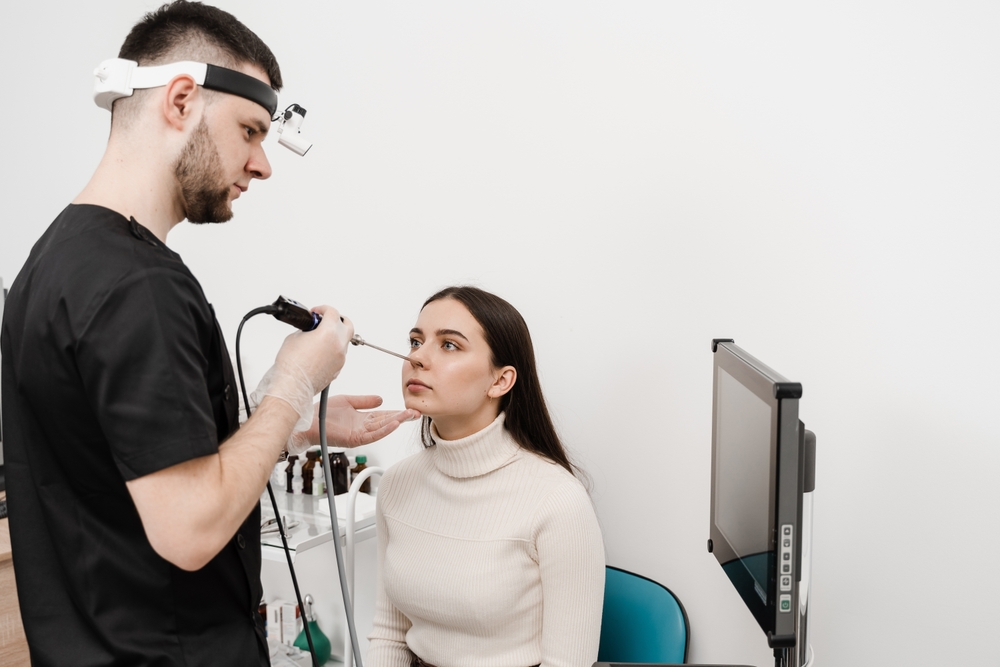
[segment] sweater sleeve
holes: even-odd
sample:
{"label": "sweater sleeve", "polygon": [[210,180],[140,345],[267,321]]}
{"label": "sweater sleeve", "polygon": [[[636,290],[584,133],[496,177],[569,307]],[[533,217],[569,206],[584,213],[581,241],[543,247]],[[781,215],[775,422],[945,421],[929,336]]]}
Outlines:
{"label": "sweater sleeve", "polygon": [[533,533],[542,586],[543,608],[541,647],[541,667],[591,667],[597,659],[603,608],[605,569],[605,555],[602,535],[589,495],[575,479],[556,487],[540,506],[535,517]]}
{"label": "sweater sleeve", "polygon": [[378,572],[376,596],[376,607],[373,623],[373,630],[368,638],[370,643],[365,664],[369,667],[409,667],[413,656],[406,644],[406,634],[411,626],[410,620],[390,602],[386,593],[384,583],[385,559],[389,535],[383,511],[383,504],[391,492],[393,472],[391,468],[380,481],[376,504],[376,513]]}

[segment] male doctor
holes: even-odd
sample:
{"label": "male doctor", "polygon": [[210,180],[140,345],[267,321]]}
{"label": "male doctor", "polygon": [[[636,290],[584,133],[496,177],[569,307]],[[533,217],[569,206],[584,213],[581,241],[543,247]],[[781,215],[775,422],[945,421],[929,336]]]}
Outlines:
{"label": "male doctor", "polygon": [[[118,56],[146,67],[187,61],[208,64],[209,78],[183,71],[113,102],[111,132],[105,154],[88,184],[39,239],[9,292],[2,327],[2,402],[12,549],[23,622],[34,667],[117,665],[245,666],[270,662],[257,609],[262,596],[260,581],[259,496],[297,421],[312,418],[314,396],[340,373],[354,328],[328,305],[314,309],[324,317],[316,331],[289,335],[258,392],[262,399],[252,417],[239,429],[237,388],[222,332],[197,280],[165,242],[170,229],[185,219],[195,223],[225,222],[232,217],[232,202],[272,172],[261,144],[270,127],[282,75],[269,47],[234,17],[214,7],[178,0],[145,16],[129,33]],[[331,400],[331,437],[338,445],[351,446],[379,440],[416,412],[356,412],[380,404],[379,397],[340,397]]]}

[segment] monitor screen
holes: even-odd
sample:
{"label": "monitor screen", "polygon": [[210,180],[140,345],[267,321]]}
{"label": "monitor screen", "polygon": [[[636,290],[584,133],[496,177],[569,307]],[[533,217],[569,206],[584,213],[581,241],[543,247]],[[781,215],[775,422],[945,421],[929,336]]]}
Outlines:
{"label": "monitor screen", "polygon": [[771,483],[771,407],[748,390],[726,371],[718,369],[718,403],[716,445],[718,451],[715,488],[716,526],[738,557],[723,568],[744,568],[753,581],[753,592],[764,605],[768,605],[770,560],[773,555],[771,548],[769,511]]}
{"label": "monitor screen", "polygon": [[729,341],[714,341],[714,366],[711,515],[709,548],[774,648],[795,645],[797,585],[799,579],[802,490],[800,463],[801,436],[804,430],[798,420],[798,403],[802,385],[792,383]]}

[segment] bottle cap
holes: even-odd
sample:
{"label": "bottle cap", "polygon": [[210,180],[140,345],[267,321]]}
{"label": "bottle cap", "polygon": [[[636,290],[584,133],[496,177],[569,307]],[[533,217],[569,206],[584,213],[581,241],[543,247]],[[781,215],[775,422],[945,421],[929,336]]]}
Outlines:
{"label": "bottle cap", "polygon": [[363,464],[367,462],[367,458],[366,455],[359,455],[355,458],[358,464]]}

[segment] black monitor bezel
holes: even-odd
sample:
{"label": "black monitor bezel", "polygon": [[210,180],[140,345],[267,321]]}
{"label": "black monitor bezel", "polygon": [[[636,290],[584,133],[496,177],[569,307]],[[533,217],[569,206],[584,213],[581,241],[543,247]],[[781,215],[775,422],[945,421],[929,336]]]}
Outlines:
{"label": "black monitor bezel", "polygon": [[[726,565],[739,557],[716,523],[717,428],[718,422],[719,372],[724,370],[770,407],[771,416],[768,517],[771,549],[775,555],[768,569],[767,605],[732,581],[744,602],[768,637],[769,644],[774,648],[795,646],[801,554],[802,478],[800,460],[802,430],[798,417],[798,401],[801,396],[801,385],[790,381],[731,342],[715,340],[713,344],[714,358],[713,378],[712,467],[710,533],[712,551],[720,565]],[[778,608],[779,526],[793,526],[793,580],[790,612],[780,612]]]}

